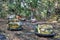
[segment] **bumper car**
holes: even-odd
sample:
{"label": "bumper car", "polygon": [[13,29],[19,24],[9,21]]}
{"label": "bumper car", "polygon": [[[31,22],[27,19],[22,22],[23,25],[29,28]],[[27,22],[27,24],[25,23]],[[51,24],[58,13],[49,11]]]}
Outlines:
{"label": "bumper car", "polygon": [[39,25],[41,24],[37,24],[37,27],[35,29],[35,34],[42,37],[54,37],[55,35],[55,31],[54,33],[53,26],[52,25],[44,24]]}
{"label": "bumper car", "polygon": [[18,19],[15,19],[11,20],[8,24],[9,28],[8,26],[8,30],[15,31],[19,31],[23,29],[22,26],[21,24],[20,26],[20,21]]}

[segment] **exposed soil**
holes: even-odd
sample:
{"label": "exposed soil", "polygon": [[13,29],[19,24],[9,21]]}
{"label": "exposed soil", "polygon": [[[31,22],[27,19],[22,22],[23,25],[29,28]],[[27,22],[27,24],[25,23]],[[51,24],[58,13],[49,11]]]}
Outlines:
{"label": "exposed soil", "polygon": [[8,28],[7,21],[6,20],[2,21],[4,19],[0,20],[0,29],[5,36],[6,36],[7,40],[60,40],[60,31],[59,33],[60,29],[60,23],[55,24],[55,25],[54,29],[56,33],[57,33],[55,37],[51,38],[50,36],[50,38],[46,37],[40,37],[34,34],[34,32],[33,27],[29,26],[31,27],[25,26],[27,25],[23,26],[24,30],[20,31],[10,31],[6,29]]}

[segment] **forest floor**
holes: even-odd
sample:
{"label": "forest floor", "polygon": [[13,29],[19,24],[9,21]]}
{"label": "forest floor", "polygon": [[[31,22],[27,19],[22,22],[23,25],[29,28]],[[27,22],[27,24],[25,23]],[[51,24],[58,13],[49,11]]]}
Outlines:
{"label": "forest floor", "polygon": [[60,23],[55,24],[54,31],[55,29],[56,35],[56,36],[52,38],[50,37],[51,38],[45,37],[39,37],[33,33],[34,31],[33,32],[33,27],[30,27],[24,26],[24,30],[20,31],[11,31],[7,30],[8,26],[7,24],[7,20],[1,19],[0,20],[0,29],[6,37],[7,39],[8,40],[60,40]]}

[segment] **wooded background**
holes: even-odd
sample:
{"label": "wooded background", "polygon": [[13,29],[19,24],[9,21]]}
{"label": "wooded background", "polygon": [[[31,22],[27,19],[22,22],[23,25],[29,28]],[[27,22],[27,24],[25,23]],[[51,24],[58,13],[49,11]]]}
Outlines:
{"label": "wooded background", "polygon": [[0,18],[6,18],[7,15],[12,14],[20,15],[25,17],[32,18],[34,17],[38,19],[38,20],[41,19],[46,19],[51,18],[49,17],[56,14],[60,14],[60,13],[55,12],[59,10],[57,10],[55,9],[59,9],[60,6],[59,2],[60,4],[60,0],[0,0]]}

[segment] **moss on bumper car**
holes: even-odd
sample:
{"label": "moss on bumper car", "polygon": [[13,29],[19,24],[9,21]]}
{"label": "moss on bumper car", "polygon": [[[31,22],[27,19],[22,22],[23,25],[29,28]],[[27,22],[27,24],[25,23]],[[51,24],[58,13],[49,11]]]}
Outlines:
{"label": "moss on bumper car", "polygon": [[54,37],[55,35],[53,28],[53,26],[51,25],[44,24],[40,25],[38,24],[35,31],[35,34],[39,36],[50,37]]}
{"label": "moss on bumper car", "polygon": [[8,29],[9,30],[14,31],[18,31],[23,30],[22,25],[21,26],[19,22],[11,22],[7,25],[9,26]]}

